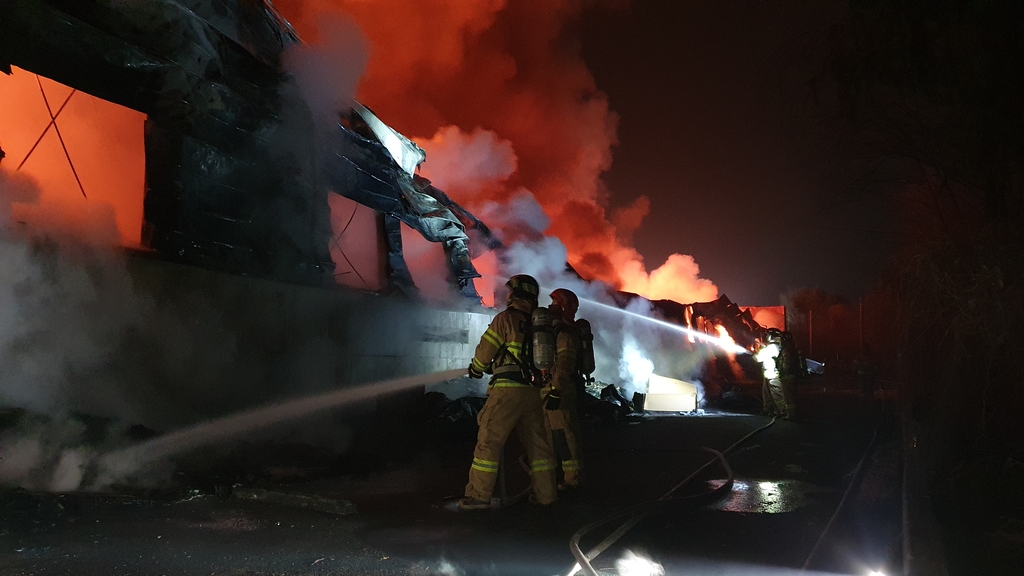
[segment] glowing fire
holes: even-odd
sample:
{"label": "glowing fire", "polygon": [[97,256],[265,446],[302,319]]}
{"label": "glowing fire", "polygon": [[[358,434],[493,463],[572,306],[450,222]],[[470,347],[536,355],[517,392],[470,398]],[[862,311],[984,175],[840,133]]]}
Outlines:
{"label": "glowing fire", "polygon": [[[36,181],[42,194],[36,204],[15,206],[15,219],[33,224],[60,225],[70,231],[88,235],[91,240],[119,243],[126,246],[139,246],[142,224],[144,179],[143,114],[79,92],[72,93],[72,88],[14,67],[12,76],[0,74],[0,142],[7,155],[2,168],[13,171],[24,161],[20,171]],[[51,125],[47,102],[54,115],[66,103],[55,122],[62,138]],[[116,223],[116,229],[100,230],[96,228],[110,227],[111,219]],[[61,137],[67,149],[67,157],[61,144]],[[29,152],[38,140],[38,145],[29,157]]]}
{"label": "glowing fire", "polygon": [[[418,141],[437,140],[422,168],[424,175],[442,180],[453,198],[478,214],[516,214],[512,221],[493,224],[507,246],[516,240],[540,241],[544,234],[558,238],[567,250],[567,259],[581,275],[654,299],[671,299],[679,302],[710,301],[719,295],[716,285],[701,277],[694,258],[677,253],[651,272],[628,240],[652,208],[650,199],[641,196],[631,205],[610,209],[601,176],[610,166],[618,121],[582,59],[561,34],[578,19],[585,3],[567,0],[534,3],[368,0],[280,0],[275,4],[309,42],[317,41],[316,23],[325,16],[341,15],[356,22],[370,44],[370,59],[357,93],[385,122]],[[139,245],[144,180],[143,115],[77,92],[58,121],[90,203],[112,206],[121,244]],[[33,75],[19,70],[13,76],[0,78],[0,143],[9,154],[5,166],[20,161],[50,120]],[[63,206],[59,213],[75,215],[85,202],[52,132],[24,168],[40,180],[45,198]],[[42,80],[54,107],[62,102],[71,89]],[[536,217],[526,226],[522,212],[537,207]],[[494,291],[478,285],[485,298]]]}
{"label": "glowing fire", "polygon": [[[684,314],[687,328],[693,330],[694,328],[692,318],[693,310],[693,306],[686,306],[684,310]],[[695,335],[691,334],[687,337],[690,343],[695,343],[696,341],[694,336]]]}
{"label": "glowing fire", "polygon": [[[568,0],[526,3],[375,0],[277,0],[275,4],[306,40],[315,41],[320,18],[342,15],[355,21],[368,40],[370,57],[357,96],[397,130],[413,138],[428,152],[421,172],[498,231],[506,245],[525,240],[539,241],[544,234],[557,237],[567,249],[567,260],[580,274],[653,299],[671,299],[680,302],[711,301],[719,295],[716,285],[701,277],[693,257],[677,254],[649,273],[641,255],[627,241],[652,208],[648,197],[640,197],[632,205],[611,209],[606,206],[607,193],[599,177],[611,166],[611,150],[616,141],[617,118],[576,50],[567,49],[561,33],[579,18],[584,3]],[[476,283],[482,296],[492,292]]]}
{"label": "glowing fire", "polygon": [[727,330],[724,326],[719,324],[714,326],[720,339],[725,342],[732,346],[729,347],[735,346],[735,341],[730,335]]}
{"label": "glowing fire", "polygon": [[746,350],[736,344],[734,340],[723,325],[717,324],[715,328],[721,340],[728,344],[722,347],[726,350],[730,368],[734,377],[742,377],[744,372],[736,358],[737,350],[746,352]]}

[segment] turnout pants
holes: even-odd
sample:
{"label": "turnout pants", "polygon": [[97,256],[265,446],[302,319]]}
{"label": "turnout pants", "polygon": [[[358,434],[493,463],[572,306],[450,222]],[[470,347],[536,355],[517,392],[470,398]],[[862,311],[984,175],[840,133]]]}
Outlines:
{"label": "turnout pants", "polygon": [[792,419],[796,417],[796,378],[791,376],[769,379],[769,388],[771,396],[777,415],[783,417]]}
{"label": "turnout pants", "polygon": [[559,410],[544,410],[545,422],[555,455],[560,464],[563,475],[563,483],[570,486],[579,487],[581,482],[582,464],[580,449],[581,434],[577,409],[577,393],[576,388],[568,388],[561,391],[562,396]]}
{"label": "turnout pants", "polygon": [[797,378],[794,376],[785,376],[780,378],[783,400],[785,404],[786,410],[785,414],[787,418],[792,419],[797,418],[796,391],[796,382]]}
{"label": "turnout pants", "polygon": [[775,410],[775,414],[780,417],[785,417],[787,414],[787,408],[783,393],[781,378],[774,378],[768,379],[768,390]]}
{"label": "turnout pants", "polygon": [[540,504],[550,504],[557,500],[554,457],[545,429],[542,401],[537,388],[519,385],[504,386],[499,382],[490,388],[486,402],[478,416],[479,432],[465,495],[476,500],[490,501],[496,481],[501,452],[507,439],[514,429],[525,449],[531,466],[531,484],[537,500]]}
{"label": "turnout pants", "polygon": [[763,413],[767,415],[776,414],[776,409],[770,388],[769,379],[765,378],[762,378],[762,387]]}

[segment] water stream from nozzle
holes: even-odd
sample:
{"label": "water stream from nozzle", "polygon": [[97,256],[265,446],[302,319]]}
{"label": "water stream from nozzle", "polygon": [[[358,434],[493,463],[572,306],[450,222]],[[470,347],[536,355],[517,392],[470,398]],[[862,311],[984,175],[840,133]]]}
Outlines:
{"label": "water stream from nozzle", "polygon": [[370,383],[253,409],[204,422],[157,437],[137,445],[108,453],[100,457],[99,464],[103,475],[99,480],[99,484],[106,485],[131,474],[147,463],[185,452],[210,443],[277,423],[337,407],[375,398],[380,395],[451,380],[466,375],[466,369],[462,368],[429,374],[412,376]]}
{"label": "water stream from nozzle", "polygon": [[669,322],[653,318],[586,298],[580,298],[580,303],[593,306],[604,310],[616,312],[641,320],[650,322],[659,327],[683,333],[694,338],[719,347],[729,352],[739,354],[749,354],[749,351],[731,341]]}

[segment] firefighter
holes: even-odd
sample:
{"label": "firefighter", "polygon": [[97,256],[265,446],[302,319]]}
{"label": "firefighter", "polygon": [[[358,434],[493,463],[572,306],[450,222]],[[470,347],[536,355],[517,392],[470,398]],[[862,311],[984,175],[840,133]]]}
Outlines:
{"label": "firefighter", "polygon": [[556,356],[550,387],[546,389],[545,406],[545,422],[556,457],[560,464],[563,477],[557,488],[562,491],[580,488],[582,466],[580,443],[581,438],[577,406],[578,388],[583,386],[583,375],[579,368],[578,357],[581,350],[581,340],[575,324],[575,315],[579,307],[579,300],[573,292],[560,287],[550,294],[552,302],[549,309],[555,318],[556,346]]}
{"label": "firefighter", "polygon": [[481,338],[468,370],[470,377],[481,378],[486,371],[492,373],[485,404],[478,416],[479,432],[464,498],[459,501],[458,507],[463,510],[476,510],[489,508],[497,476],[501,453],[508,436],[515,430],[530,459],[532,489],[531,502],[547,506],[557,500],[554,455],[545,430],[542,398],[536,386],[535,375],[527,363],[531,344],[526,340],[531,321],[531,314],[538,306],[539,285],[533,277],[523,274],[512,276],[505,285],[509,290],[506,308],[495,317]]}
{"label": "firefighter", "polygon": [[785,417],[787,413],[782,387],[782,382],[779,378],[778,359],[781,349],[781,331],[775,328],[771,328],[766,331],[762,346],[755,354],[754,358],[762,365],[763,375],[767,383],[768,393],[776,416]]}
{"label": "firefighter", "polygon": [[795,420],[797,416],[796,391],[796,383],[801,371],[801,355],[795,344],[792,334],[786,331],[781,333],[780,344],[780,349],[777,361],[782,394],[785,407],[785,413],[781,415],[788,420]]}
{"label": "firefighter", "polygon": [[[776,416],[776,411],[769,384],[769,379],[765,377],[762,369],[762,414],[766,416]],[[766,335],[761,335],[755,342],[754,348],[755,354],[768,344]]]}

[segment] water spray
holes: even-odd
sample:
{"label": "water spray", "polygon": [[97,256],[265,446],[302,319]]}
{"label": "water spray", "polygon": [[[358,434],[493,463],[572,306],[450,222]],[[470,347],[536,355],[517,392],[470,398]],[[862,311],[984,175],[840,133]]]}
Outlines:
{"label": "water spray", "polygon": [[421,386],[434,384],[467,375],[466,368],[461,368],[425,375],[419,375],[371,383],[249,410],[215,419],[160,436],[138,445],[104,454],[99,460],[100,468],[106,476],[100,478],[99,485],[105,485],[131,474],[147,463],[185,452],[221,439],[237,435],[277,423],[348,404],[372,399],[382,395]]}
{"label": "water spray", "polygon": [[670,329],[687,335],[702,341],[719,347],[729,352],[736,354],[749,354],[748,350],[726,339],[708,334],[669,322],[652,318],[633,312],[586,298],[579,298],[581,305],[586,304],[612,311],[621,313],[637,319],[648,321],[660,327]]}
{"label": "water spray", "polygon": [[[627,315],[635,318],[653,323],[661,327],[677,331],[702,341],[719,347],[731,353],[738,354],[747,354],[751,352],[731,340],[711,335],[666,321],[653,318],[600,302],[589,298],[579,297],[580,305],[586,304]],[[508,280],[505,276],[484,273],[484,277],[494,278],[500,281]]]}

